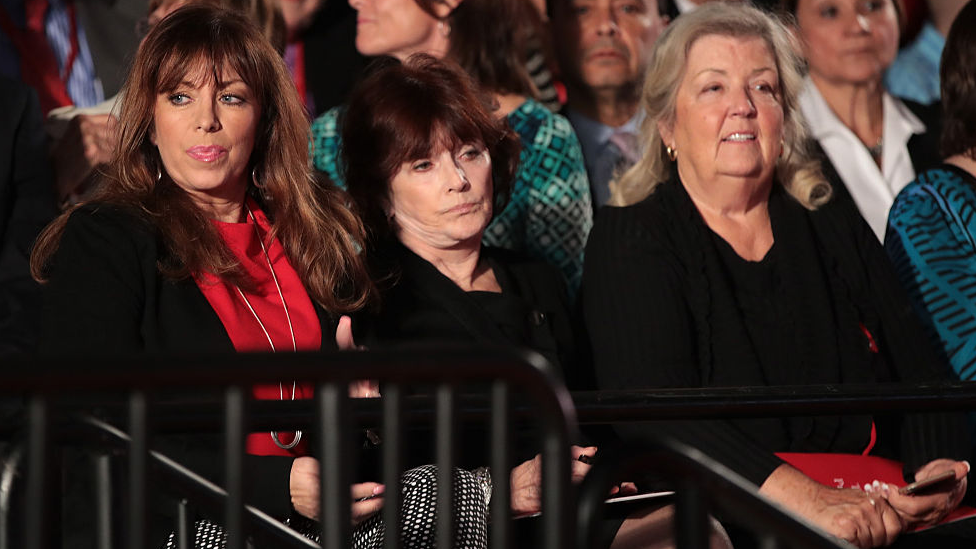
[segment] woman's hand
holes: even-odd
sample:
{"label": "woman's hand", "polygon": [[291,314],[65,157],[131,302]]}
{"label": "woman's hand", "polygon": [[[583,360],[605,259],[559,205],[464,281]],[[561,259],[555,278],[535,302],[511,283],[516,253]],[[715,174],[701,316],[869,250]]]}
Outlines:
{"label": "woman's hand", "polygon": [[[309,457],[299,457],[294,460],[290,475],[290,492],[292,505],[297,512],[306,517],[317,520],[320,513],[320,465],[317,459]],[[369,482],[353,484],[351,488],[351,519],[354,526],[367,519],[383,507],[383,498],[378,496],[383,493],[385,487],[381,484]]]}
{"label": "woman's hand", "polygon": [[943,483],[921,494],[907,495],[900,494],[894,486],[882,492],[892,506],[910,527],[934,525],[939,522],[959,505],[967,489],[967,475],[970,469],[969,463],[965,461],[955,461],[947,459],[937,459],[926,464],[917,471],[915,476],[916,480],[923,480],[947,470],[954,471],[956,480]]}
{"label": "woman's hand", "polygon": [[876,547],[891,544],[906,527],[904,519],[880,494],[869,494],[857,489],[841,489],[829,487],[817,483],[790,465],[784,464],[777,468],[761,486],[760,492],[805,518],[828,533],[862,548]]}
{"label": "woman's hand", "polygon": [[[524,462],[513,469],[510,476],[511,508],[515,515],[522,515],[536,513],[541,511],[541,456],[537,455],[532,459]],[[578,460],[580,454],[591,456],[596,452],[597,447],[581,447],[573,445],[571,449],[571,472],[572,482],[576,483],[580,482],[588,471],[591,466]]]}
{"label": "woman's hand", "polygon": [[384,498],[379,496],[385,491],[385,486],[381,484],[371,482],[352,484],[351,492],[353,503],[352,502],[351,518],[353,526],[355,526],[371,517],[382,509],[384,502]]}

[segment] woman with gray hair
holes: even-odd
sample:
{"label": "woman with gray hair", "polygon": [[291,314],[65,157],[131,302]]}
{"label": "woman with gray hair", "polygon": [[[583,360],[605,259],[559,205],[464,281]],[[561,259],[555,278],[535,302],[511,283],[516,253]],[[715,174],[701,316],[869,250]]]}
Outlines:
{"label": "woman with gray hair", "polygon": [[[645,111],[643,158],[614,184],[612,204],[598,220],[587,245],[582,296],[600,388],[613,389],[869,383],[881,381],[920,382],[942,379],[943,369],[927,345],[876,238],[849,202],[831,201],[831,190],[804,147],[803,123],[796,106],[801,83],[798,60],[784,24],[755,8],[715,3],[682,16],[661,35],[653,53],[642,98]],[[966,491],[968,463],[953,460],[967,456],[965,421],[955,416],[911,415],[894,418],[855,416],[676,421],[622,426],[617,431],[632,444],[665,434],[689,442],[758,484],[760,492],[830,533],[864,548],[889,544],[905,529],[937,522],[956,507]],[[950,470],[953,478],[928,496],[907,496],[892,490],[851,489],[822,485],[802,472],[796,455],[780,457],[779,452],[869,454],[903,459],[909,476],[919,480]]]}

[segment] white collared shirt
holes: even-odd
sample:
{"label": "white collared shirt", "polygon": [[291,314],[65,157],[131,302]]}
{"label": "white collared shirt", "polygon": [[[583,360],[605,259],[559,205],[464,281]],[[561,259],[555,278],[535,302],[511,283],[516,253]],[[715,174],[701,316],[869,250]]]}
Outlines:
{"label": "white collared shirt", "polygon": [[799,98],[800,107],[812,135],[818,141],[844,182],[859,210],[881,242],[884,238],[889,210],[898,192],[916,177],[907,145],[913,134],[925,133],[926,127],[902,102],[885,92],[883,99],[883,140],[882,165],[880,170],[867,149],[857,136],[837,118],[811,79],[807,76],[804,89]]}

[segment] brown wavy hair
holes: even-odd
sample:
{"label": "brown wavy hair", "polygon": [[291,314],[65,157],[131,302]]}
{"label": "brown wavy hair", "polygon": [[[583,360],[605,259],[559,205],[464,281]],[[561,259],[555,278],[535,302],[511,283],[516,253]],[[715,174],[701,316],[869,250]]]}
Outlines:
{"label": "brown wavy hair", "polygon": [[[261,112],[248,169],[254,174],[246,192],[260,203],[272,222],[272,236],[278,238],[311,298],[331,312],[346,312],[363,307],[373,288],[358,250],[365,234],[361,222],[345,206],[344,194],[329,183],[317,180],[310,166],[308,146],[309,121],[282,58],[254,24],[241,15],[209,4],[191,4],[175,11],[154,27],[140,46],[124,86],[116,153],[91,202],[119,205],[138,213],[153,225],[167,253],[157,263],[163,276],[181,280],[196,272],[207,272],[249,288],[251,282],[204,212],[169,177],[151,140],[157,95],[172,92],[189,75],[204,73],[217,81],[224,68],[232,68],[253,91]],[[31,257],[32,275],[41,282],[45,279],[47,264],[56,251],[71,208],[47,227],[39,238]]]}
{"label": "brown wavy hair", "polygon": [[539,14],[529,0],[464,0],[442,20],[433,7],[445,0],[414,0],[424,11],[448,25],[450,47],[447,55],[465,70],[485,89],[491,92],[517,94],[538,99],[538,91],[525,67],[532,37],[545,37],[544,28]]}
{"label": "brown wavy hair", "polygon": [[352,92],[342,120],[342,153],[348,190],[374,241],[392,236],[393,227],[386,213],[389,202],[390,183],[404,162],[428,157],[439,144],[434,138],[444,136],[448,147],[459,148],[466,143],[479,142],[485,145],[492,161],[493,215],[500,213],[506,205],[513,178],[518,166],[521,141],[505,120],[493,116],[490,100],[461,68],[449,61],[436,59],[426,54],[414,54],[402,63],[392,58],[380,59]]}

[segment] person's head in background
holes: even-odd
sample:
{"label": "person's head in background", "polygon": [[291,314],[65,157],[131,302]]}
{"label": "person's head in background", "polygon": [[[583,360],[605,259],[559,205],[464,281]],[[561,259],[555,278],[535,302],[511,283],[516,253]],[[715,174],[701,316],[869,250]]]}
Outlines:
{"label": "person's head in background", "polygon": [[795,18],[796,29],[809,69],[809,75],[822,93],[827,88],[850,86],[881,86],[885,70],[891,65],[897,53],[899,40],[899,8],[896,0],[876,0],[868,2],[861,0],[786,0],[783,4],[784,10]]}
{"label": "person's head in background", "polygon": [[403,60],[415,53],[425,53],[436,58],[448,58],[461,66],[485,90],[499,96],[514,95],[523,97],[536,97],[536,92],[525,66],[528,43],[540,24],[540,15],[532,3],[524,0],[349,0],[350,5],[358,11],[356,45],[360,53],[367,56],[391,56]]}
{"label": "person's head in background", "polygon": [[941,152],[946,159],[958,156],[964,157],[966,162],[976,166],[976,79],[973,74],[976,63],[976,2],[970,1],[958,14],[950,28],[943,51],[940,70],[943,122],[943,129],[941,139]]}
{"label": "person's head in background", "polygon": [[561,78],[566,87],[569,107],[585,116],[609,126],[621,126],[637,113],[641,85],[653,44],[666,24],[666,19],[659,14],[658,0],[549,0],[548,7]]}
{"label": "person's head in background", "polygon": [[195,3],[206,3],[213,6],[221,7],[248,17],[265,35],[280,54],[284,53],[286,33],[281,11],[275,0],[150,0],[147,17],[139,22],[137,32],[144,38],[149,31],[165,17],[180,7]]}

